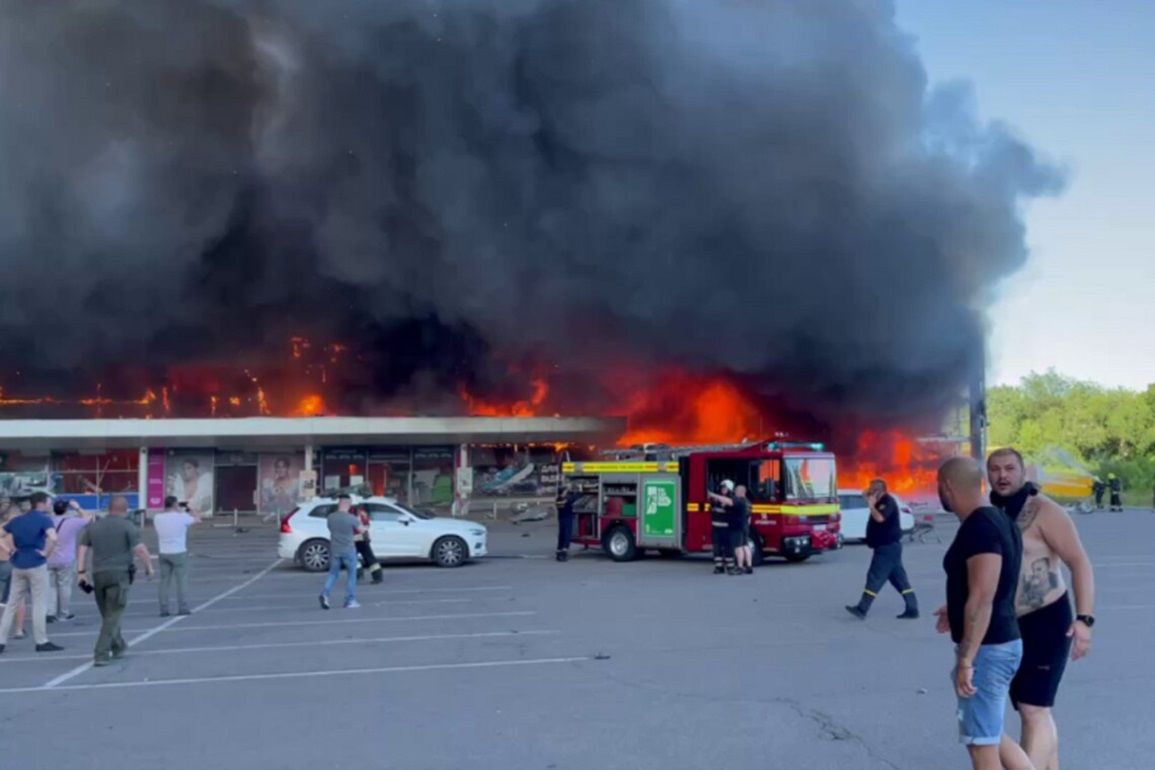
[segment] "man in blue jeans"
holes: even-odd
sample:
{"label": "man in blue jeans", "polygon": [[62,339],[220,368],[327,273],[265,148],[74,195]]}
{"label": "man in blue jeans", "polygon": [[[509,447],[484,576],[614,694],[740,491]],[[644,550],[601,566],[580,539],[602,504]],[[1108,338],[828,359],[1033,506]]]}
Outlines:
{"label": "man in blue jeans", "polygon": [[321,607],[326,610],[330,609],[330,596],[343,566],[347,572],[347,578],[344,608],[349,609],[360,607],[356,599],[356,589],[358,562],[355,537],[365,531],[359,518],[351,512],[352,502],[349,494],[340,494],[338,498],[338,508],[327,517],[330,545],[330,563],[329,570],[323,590],[319,598]]}
{"label": "man in blue jeans", "polygon": [[984,470],[976,460],[959,456],[946,462],[938,471],[938,489],[943,508],[956,514],[961,524],[943,562],[947,580],[947,605],[937,610],[939,633],[950,632],[958,654],[953,674],[961,742],[968,747],[974,770],[1034,770],[1029,758],[1004,732],[1004,717],[1011,683],[1022,660],[1022,645],[1016,615],[1015,600],[1022,555],[1022,538],[1017,528],[1000,511],[986,504],[983,493]]}

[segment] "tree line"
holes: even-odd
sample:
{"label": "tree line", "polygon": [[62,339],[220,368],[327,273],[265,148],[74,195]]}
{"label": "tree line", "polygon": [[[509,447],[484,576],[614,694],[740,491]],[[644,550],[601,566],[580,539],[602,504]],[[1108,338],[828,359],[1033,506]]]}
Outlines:
{"label": "tree line", "polygon": [[1104,479],[1113,471],[1123,480],[1126,498],[1133,504],[1151,505],[1155,480],[1155,384],[1142,391],[1111,388],[1061,375],[1053,371],[1028,375],[1016,386],[996,386],[987,392],[988,442],[991,447],[1010,445],[1017,447],[1030,459],[1037,459],[1059,450],[1069,455],[1092,473]]}

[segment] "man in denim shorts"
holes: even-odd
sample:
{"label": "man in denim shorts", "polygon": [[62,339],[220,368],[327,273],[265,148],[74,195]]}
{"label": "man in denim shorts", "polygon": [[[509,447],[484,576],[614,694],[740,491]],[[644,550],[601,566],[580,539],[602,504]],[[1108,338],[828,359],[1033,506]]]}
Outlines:
{"label": "man in denim shorts", "polygon": [[1024,751],[1004,734],[1004,720],[1011,682],[1022,660],[1022,646],[1015,610],[1015,598],[1022,555],[1022,540],[1017,528],[996,509],[985,504],[983,492],[984,469],[972,458],[954,457],[938,470],[938,491],[944,508],[957,514],[961,524],[943,562],[947,578],[947,605],[937,611],[939,632],[949,632],[956,645],[957,658],[952,677],[958,701],[960,740],[968,747],[974,770],[1034,770]]}

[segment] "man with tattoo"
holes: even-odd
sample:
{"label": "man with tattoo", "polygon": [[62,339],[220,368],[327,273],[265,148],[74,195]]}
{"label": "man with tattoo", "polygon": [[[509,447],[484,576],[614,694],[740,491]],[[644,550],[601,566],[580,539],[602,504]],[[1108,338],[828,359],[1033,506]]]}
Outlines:
{"label": "man with tattoo", "polygon": [[[1023,540],[1023,560],[1016,605],[1024,651],[1022,664],[1011,688],[1011,699],[1022,720],[1021,744],[1038,770],[1059,770],[1058,739],[1052,709],[1068,658],[1076,660],[1088,654],[1091,647],[1095,591],[1093,569],[1071,518],[1064,508],[1040,493],[1034,484],[1027,482],[1022,455],[1011,447],[993,451],[987,462],[992,504],[1001,509],[1017,526]],[[1077,615],[1073,613],[1061,567],[1064,562],[1070,570]]]}
{"label": "man with tattoo", "polygon": [[946,462],[938,471],[938,489],[943,508],[956,514],[961,524],[944,560],[947,605],[939,610],[937,628],[941,634],[949,631],[956,646],[957,662],[952,676],[957,697],[960,740],[967,746],[974,770],[1034,770],[1025,752],[1004,734],[1004,718],[1010,685],[1022,658],[1022,644],[1015,615],[1015,590],[1021,567],[1022,543],[1018,530],[996,509],[984,504],[982,467],[976,460],[958,456]]}

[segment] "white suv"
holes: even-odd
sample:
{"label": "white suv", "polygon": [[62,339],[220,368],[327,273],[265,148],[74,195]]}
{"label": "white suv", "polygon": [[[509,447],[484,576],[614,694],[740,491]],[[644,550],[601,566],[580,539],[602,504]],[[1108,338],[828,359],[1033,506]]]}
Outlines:
{"label": "white suv", "polygon": [[[471,521],[435,517],[430,514],[407,508],[392,498],[382,497],[353,498],[354,505],[364,505],[369,511],[371,547],[379,559],[407,559],[430,560],[442,567],[457,567],[471,559],[485,556],[487,552],[487,530],[485,526]],[[330,553],[327,516],[338,508],[334,498],[317,498],[294,509],[282,522],[278,550],[280,558],[295,561],[311,573],[328,570]]]}

